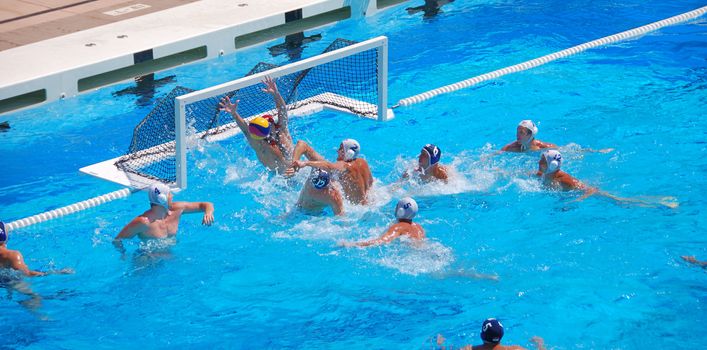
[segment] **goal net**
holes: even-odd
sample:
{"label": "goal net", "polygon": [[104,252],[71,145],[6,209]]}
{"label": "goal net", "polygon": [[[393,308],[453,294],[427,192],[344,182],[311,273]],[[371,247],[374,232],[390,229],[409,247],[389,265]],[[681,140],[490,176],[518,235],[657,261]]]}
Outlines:
{"label": "goal net", "polygon": [[218,110],[218,104],[223,97],[227,96],[234,100],[240,100],[238,111],[246,120],[266,114],[276,114],[275,103],[270,95],[262,91],[262,80],[267,76],[274,78],[291,116],[311,114],[324,110],[331,110],[382,121],[392,118],[392,111],[387,108],[387,37],[380,37],[359,43],[338,38],[320,55],[283,66],[259,63],[243,78],[198,91],[183,87],[177,87],[159,101],[153,109],[135,128],[129,150],[124,156],[82,168],[83,172],[131,187],[142,188],[155,181],[163,182],[174,188],[185,189],[187,184],[186,147],[188,138],[200,137],[210,141],[225,139],[240,132],[231,115]]}

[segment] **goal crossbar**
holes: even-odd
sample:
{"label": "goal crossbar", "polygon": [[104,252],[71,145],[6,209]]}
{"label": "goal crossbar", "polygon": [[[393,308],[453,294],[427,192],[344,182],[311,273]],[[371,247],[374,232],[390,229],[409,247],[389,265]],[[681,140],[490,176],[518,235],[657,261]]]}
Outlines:
{"label": "goal crossbar", "polygon": [[[182,189],[187,187],[187,172],[186,161],[187,147],[186,133],[187,129],[186,114],[186,106],[204,99],[221,95],[250,86],[261,81],[266,77],[275,79],[290,74],[308,69],[366,51],[374,49],[378,51],[377,60],[377,74],[378,84],[376,112],[378,121],[388,121],[393,115],[387,106],[387,49],[388,39],[384,35],[372,39],[286,65],[255,74],[218,85],[176,97],[175,112],[176,187]],[[321,103],[321,107],[333,110],[346,111],[325,103]]]}

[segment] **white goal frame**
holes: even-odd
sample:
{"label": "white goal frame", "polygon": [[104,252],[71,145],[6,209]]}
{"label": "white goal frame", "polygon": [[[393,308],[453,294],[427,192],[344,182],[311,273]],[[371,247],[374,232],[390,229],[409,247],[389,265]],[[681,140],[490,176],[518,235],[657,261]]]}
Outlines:
{"label": "white goal frame", "polygon": [[[307,69],[375,48],[378,52],[377,61],[378,97],[376,105],[356,100],[330,92],[326,92],[301,101],[294,102],[294,108],[288,111],[290,116],[297,116],[313,114],[325,110],[355,114],[347,109],[321,102],[329,100],[348,101],[364,107],[367,111],[375,112],[377,121],[386,121],[392,119],[394,115],[391,109],[387,108],[388,41],[387,37],[382,36],[290,64],[180,96],[175,98],[174,120],[175,124],[175,139],[139,152],[158,156],[157,160],[172,156],[170,152],[160,154],[160,149],[175,144],[176,182],[170,185],[174,191],[187,188],[187,145],[189,138],[206,136],[207,141],[219,141],[238,134],[240,130],[234,122],[201,132],[195,135],[187,135],[186,108],[188,104],[260,83],[266,76],[276,78]],[[119,169],[115,164],[122,156],[80,168],[81,172],[122,185],[138,189],[142,189],[156,180]],[[246,120],[265,114],[276,114],[275,109],[257,115],[243,116]],[[227,130],[215,135],[209,134],[218,129]]]}
{"label": "white goal frame", "polygon": [[[186,105],[211,97],[217,96],[255,84],[259,84],[265,77],[277,78],[286,75],[307,69],[375,48],[378,52],[377,59],[378,74],[377,93],[378,97],[377,106],[370,106],[377,109],[377,121],[387,121],[393,117],[393,111],[387,108],[388,50],[388,39],[384,35],[372,39],[293,63],[194,92],[176,97],[175,105],[176,179],[176,187],[184,190],[187,186],[187,164],[186,160],[187,150],[187,144]],[[307,111],[292,110],[293,114],[308,114],[315,113],[324,109],[333,110],[353,114],[347,110],[324,104],[318,104],[314,106],[306,107]],[[347,99],[341,95],[339,98]]]}

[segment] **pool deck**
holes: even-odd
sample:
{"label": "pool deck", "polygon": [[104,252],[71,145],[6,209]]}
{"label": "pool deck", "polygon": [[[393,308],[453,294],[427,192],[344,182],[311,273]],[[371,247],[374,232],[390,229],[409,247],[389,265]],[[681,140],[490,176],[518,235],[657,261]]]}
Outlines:
{"label": "pool deck", "polygon": [[0,113],[71,96],[103,86],[182,64],[229,54],[240,48],[293,33],[353,17],[370,15],[378,11],[377,0],[307,0],[49,0],[3,0],[0,4]]}

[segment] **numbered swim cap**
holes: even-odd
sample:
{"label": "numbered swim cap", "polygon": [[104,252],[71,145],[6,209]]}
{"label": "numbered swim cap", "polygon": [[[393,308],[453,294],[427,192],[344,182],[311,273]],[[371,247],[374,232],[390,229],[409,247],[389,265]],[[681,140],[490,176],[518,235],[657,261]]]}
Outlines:
{"label": "numbered swim cap", "polygon": [[321,169],[314,169],[312,172],[311,179],[313,186],[318,189],[322,189],[328,186],[330,182],[330,177],[329,173],[325,170]]}
{"label": "numbered swim cap", "polygon": [[534,138],[538,132],[538,128],[537,127],[533,122],[532,120],[523,120],[517,125],[527,129],[530,130],[531,134],[531,138]]}
{"label": "numbered swim cap", "polygon": [[5,225],[1,220],[0,223],[0,243],[3,243],[7,242],[8,238],[7,230],[6,229]]}
{"label": "numbered swim cap", "polygon": [[148,195],[150,203],[162,206],[168,209],[169,204],[168,202],[168,198],[170,191],[169,187],[162,183],[154,183],[148,187]]}
{"label": "numbered swim cap", "polygon": [[545,150],[542,154],[542,156],[545,160],[547,164],[547,168],[546,173],[552,173],[560,170],[562,162],[562,157],[560,152],[556,150]]}
{"label": "numbered swim cap", "polygon": [[434,165],[440,161],[441,157],[441,150],[436,145],[432,144],[426,144],[422,149],[422,151],[427,153],[429,157],[429,167],[433,166]]}
{"label": "numbered swim cap", "polygon": [[344,161],[348,161],[356,159],[360,151],[360,146],[358,142],[356,140],[352,139],[346,139],[341,142],[344,152]]}
{"label": "numbered swim cap", "polygon": [[486,343],[499,343],[504,335],[504,329],[502,325],[499,321],[494,318],[489,318],[483,322],[482,326],[481,335],[482,340]]}
{"label": "numbered swim cap", "polygon": [[251,120],[248,127],[249,131],[251,137],[257,140],[261,140],[267,137],[270,133],[271,128],[271,124],[266,118],[262,117],[256,117]]}
{"label": "numbered swim cap", "polygon": [[400,199],[396,206],[395,213],[397,219],[412,220],[416,215],[418,211],[418,206],[415,200],[410,197],[407,197]]}

